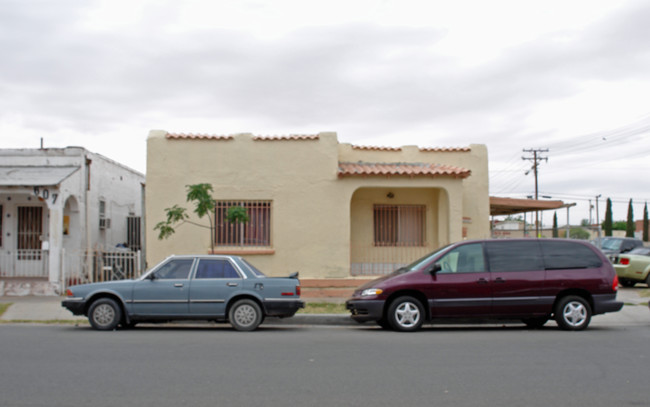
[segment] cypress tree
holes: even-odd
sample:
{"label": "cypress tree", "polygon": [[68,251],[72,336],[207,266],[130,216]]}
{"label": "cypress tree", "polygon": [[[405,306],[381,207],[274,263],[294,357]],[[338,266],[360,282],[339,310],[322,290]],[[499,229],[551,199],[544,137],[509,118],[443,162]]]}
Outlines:
{"label": "cypress tree", "polygon": [[555,211],[553,219],[553,225],[552,234],[553,238],[557,238],[559,237],[557,219],[557,214]]}
{"label": "cypress tree", "polygon": [[613,225],[612,214],[612,203],[610,198],[608,198],[606,208],[605,219],[602,226],[604,230],[605,236],[612,236],[612,229]]}
{"label": "cypress tree", "polygon": [[634,215],[633,214],[632,199],[630,199],[628,206],[627,222],[626,227],[626,237],[634,237],[635,229]]}
{"label": "cypress tree", "polygon": [[648,241],[648,204],[646,201],[644,209],[643,210],[643,241],[646,242]]}

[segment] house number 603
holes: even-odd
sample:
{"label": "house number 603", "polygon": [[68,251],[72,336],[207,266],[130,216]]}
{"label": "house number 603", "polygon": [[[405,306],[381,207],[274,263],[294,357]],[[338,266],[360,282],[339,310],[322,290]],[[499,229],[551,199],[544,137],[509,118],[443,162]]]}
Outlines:
{"label": "house number 603", "polygon": [[[47,200],[50,198],[50,193],[49,189],[45,188],[41,189],[40,187],[34,187],[34,195],[41,198],[45,200]],[[56,201],[58,197],[58,193],[52,193],[51,195],[52,201],[53,205]]]}

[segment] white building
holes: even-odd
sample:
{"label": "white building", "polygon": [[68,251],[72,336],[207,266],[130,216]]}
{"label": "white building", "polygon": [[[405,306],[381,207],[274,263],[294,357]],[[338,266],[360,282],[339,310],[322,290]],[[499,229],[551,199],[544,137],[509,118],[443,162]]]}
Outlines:
{"label": "white building", "polygon": [[105,252],[115,252],[117,246],[128,246],[120,251],[135,253],[141,249],[143,202],[145,176],[140,173],[100,155],[79,147],[38,149],[0,149],[0,295],[57,295],[68,284],[99,279],[102,271],[107,272],[104,262],[98,264],[97,259],[105,259]]}

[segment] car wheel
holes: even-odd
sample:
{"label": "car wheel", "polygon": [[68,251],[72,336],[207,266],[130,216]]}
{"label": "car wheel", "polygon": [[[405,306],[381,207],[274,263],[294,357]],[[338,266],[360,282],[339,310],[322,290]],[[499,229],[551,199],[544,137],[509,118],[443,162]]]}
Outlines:
{"label": "car wheel", "polygon": [[422,304],[415,298],[408,296],[398,298],[391,303],[388,313],[388,321],[391,327],[396,330],[406,332],[417,331],[422,326],[425,314]]}
{"label": "car wheel", "polygon": [[262,312],[259,306],[255,301],[247,299],[237,301],[230,309],[229,314],[229,321],[234,328],[239,331],[251,331],[256,329],[260,324],[262,322],[263,316]]}
{"label": "car wheel", "polygon": [[533,329],[538,329],[543,327],[549,319],[548,317],[537,317],[533,318],[527,318],[522,320],[522,321],[528,328]]}
{"label": "car wheel", "polygon": [[626,288],[634,287],[636,283],[636,281],[625,279],[620,279],[619,282],[623,287],[628,287]]}
{"label": "car wheel", "polygon": [[112,330],[116,328],[121,321],[122,313],[120,306],[113,300],[109,298],[100,298],[92,303],[88,313],[89,322],[94,329],[101,330]]}
{"label": "car wheel", "polygon": [[650,287],[650,272],[649,272],[647,277],[645,281],[646,285],[648,285],[649,289]]}
{"label": "car wheel", "polygon": [[588,302],[584,298],[577,296],[568,296],[561,299],[557,304],[555,311],[555,318],[558,325],[561,329],[577,331],[585,329],[589,324],[591,317],[591,308]]}
{"label": "car wheel", "polygon": [[382,328],[387,330],[392,329],[391,325],[389,324],[387,320],[382,318],[382,319],[376,321],[376,324]]}

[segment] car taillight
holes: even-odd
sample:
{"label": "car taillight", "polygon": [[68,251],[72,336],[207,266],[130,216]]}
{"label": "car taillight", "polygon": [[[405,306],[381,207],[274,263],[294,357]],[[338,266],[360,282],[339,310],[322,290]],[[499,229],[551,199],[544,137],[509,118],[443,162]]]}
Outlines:
{"label": "car taillight", "polygon": [[619,260],[619,264],[625,265],[629,265],[630,263],[630,259],[628,258],[620,258]]}
{"label": "car taillight", "polygon": [[298,285],[296,287],[296,295],[299,296],[301,295],[301,287],[302,286]]}
{"label": "car taillight", "polygon": [[613,291],[617,291],[618,289],[619,283],[618,276],[615,274],[614,276],[612,288]]}
{"label": "car taillight", "polygon": [[70,289],[67,289],[66,292],[66,296],[71,297],[75,296],[74,295]]}

